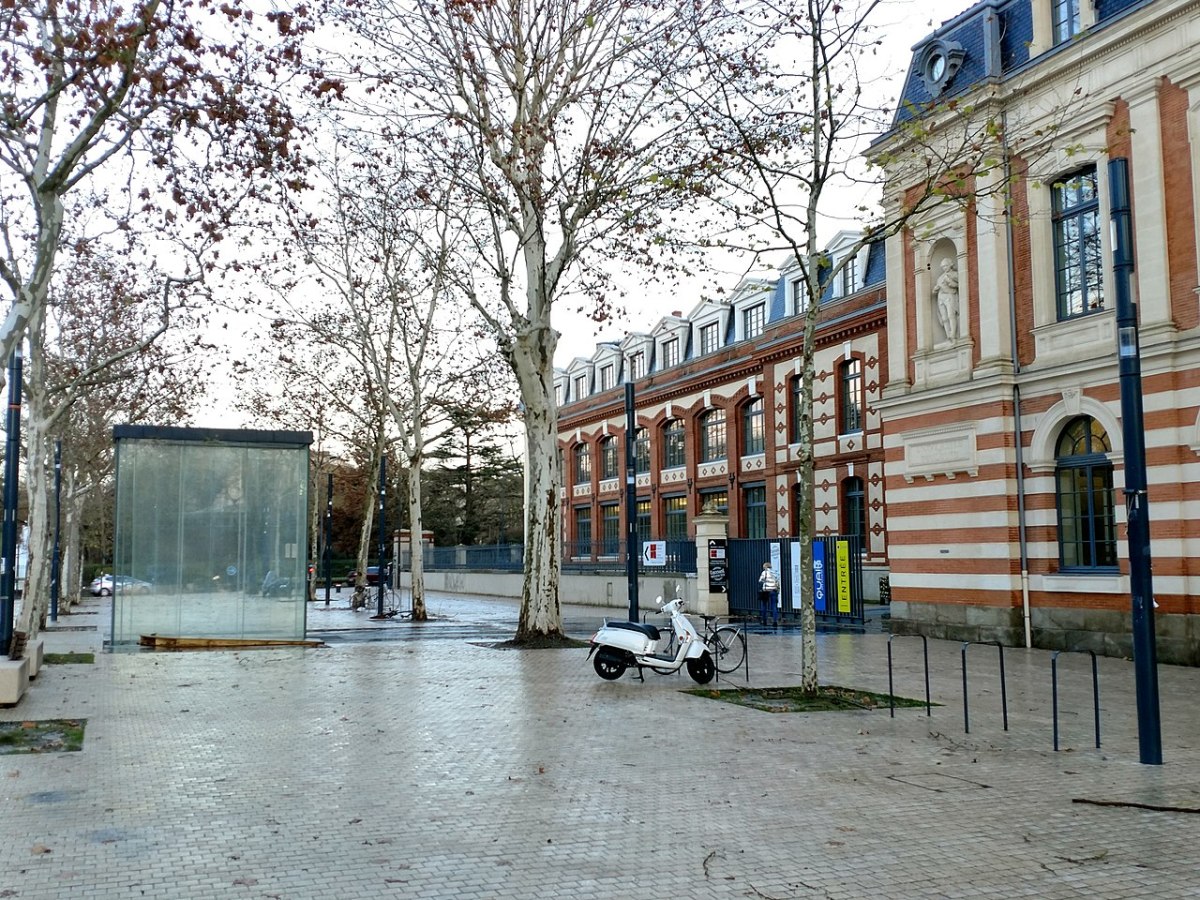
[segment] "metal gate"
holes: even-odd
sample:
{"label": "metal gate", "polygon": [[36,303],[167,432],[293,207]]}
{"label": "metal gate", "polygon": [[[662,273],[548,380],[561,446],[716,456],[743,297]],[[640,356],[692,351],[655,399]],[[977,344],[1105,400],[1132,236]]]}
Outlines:
{"label": "metal gate", "polygon": [[[780,601],[785,619],[798,619],[800,611],[799,582],[800,541],[786,539],[730,539],[728,543],[729,606],[731,614],[757,616],[759,611],[759,578],[764,562],[770,562],[780,578]],[[863,625],[865,620],[863,605],[861,538],[851,535],[830,535],[814,538],[814,577],[816,613],[818,624]]]}

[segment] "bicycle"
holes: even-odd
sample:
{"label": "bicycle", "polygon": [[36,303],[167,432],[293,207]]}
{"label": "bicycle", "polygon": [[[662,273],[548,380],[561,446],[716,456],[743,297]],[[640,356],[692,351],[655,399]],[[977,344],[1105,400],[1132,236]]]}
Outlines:
{"label": "bicycle", "polygon": [[[702,637],[719,672],[723,674],[729,674],[741,667],[745,659],[747,647],[745,635],[741,626],[728,623],[721,625],[715,624],[720,617],[708,615],[701,615],[704,625]],[[667,657],[673,657],[677,650],[674,633],[664,634],[664,645],[658,651]],[[653,670],[662,675],[661,670]]]}
{"label": "bicycle", "polygon": [[702,616],[704,623],[704,633],[703,637],[719,673],[727,674],[736,671],[744,662],[747,648],[745,635],[741,626],[730,623],[716,626],[717,616]]}

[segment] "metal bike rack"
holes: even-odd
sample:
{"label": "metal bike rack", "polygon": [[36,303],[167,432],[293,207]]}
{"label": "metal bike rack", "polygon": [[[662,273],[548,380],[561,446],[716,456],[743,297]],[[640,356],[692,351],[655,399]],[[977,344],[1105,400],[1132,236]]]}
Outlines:
{"label": "metal bike rack", "polygon": [[967,649],[971,644],[990,645],[997,646],[999,653],[999,668],[1003,715],[1003,729],[1008,732],[1007,699],[1005,677],[1003,646],[1000,641],[963,641],[961,649],[964,714],[964,725],[965,733],[970,733],[969,722],[968,698]]}
{"label": "metal bike rack", "polygon": [[1058,692],[1057,659],[1061,652],[1074,652],[1089,653],[1091,660],[1093,691],[1095,747],[1101,748],[1101,737],[1099,695],[1097,658],[1095,651],[1089,649],[1077,651],[1054,651],[1051,658],[1052,684],[1053,734],[1053,744],[1055,752],[1059,750]]}
{"label": "metal bike rack", "polygon": [[[890,634],[887,643],[889,694],[890,717],[894,718],[895,707],[894,702],[893,671],[892,642],[895,637],[904,635]],[[923,634],[911,635],[920,638],[923,644],[924,671],[925,681],[925,694],[927,713],[927,717],[931,717],[930,685],[927,637]]]}

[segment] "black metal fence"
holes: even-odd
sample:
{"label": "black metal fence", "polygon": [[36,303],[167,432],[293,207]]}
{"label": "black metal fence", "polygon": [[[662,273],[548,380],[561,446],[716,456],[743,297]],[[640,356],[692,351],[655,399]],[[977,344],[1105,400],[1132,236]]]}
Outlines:
{"label": "black metal fence", "polygon": [[[780,580],[779,598],[783,619],[799,617],[799,585],[795,583],[799,561],[799,542],[788,539],[731,539],[727,547],[730,613],[755,617],[759,615],[759,580],[764,562],[771,562]],[[852,535],[828,535],[814,539],[814,582],[816,586],[815,605],[818,623],[861,626],[864,622],[861,539]]]}
{"label": "black metal fence", "polygon": [[[472,546],[426,547],[423,552],[423,566],[426,571],[523,571],[523,544],[501,544]],[[569,572],[625,573],[626,561],[624,548],[613,548],[598,541],[568,542],[563,549],[562,570]],[[648,573],[669,572],[679,574],[694,574],[697,570],[695,541],[665,541],[665,566],[647,566],[639,559],[639,572]],[[411,569],[408,548],[402,548],[401,557],[402,571]]]}

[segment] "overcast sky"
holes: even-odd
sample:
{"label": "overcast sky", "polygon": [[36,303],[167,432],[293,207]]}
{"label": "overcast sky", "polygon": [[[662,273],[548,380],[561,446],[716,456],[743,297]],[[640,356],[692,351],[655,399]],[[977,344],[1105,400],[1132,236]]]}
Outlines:
{"label": "overcast sky", "polygon": [[[732,290],[748,265],[748,260],[730,260],[721,266],[722,272],[710,274],[707,282],[699,281],[693,285],[680,285],[677,291],[642,292],[632,285],[625,286],[635,300],[628,301],[625,314],[600,325],[570,308],[570,301],[555,305],[555,322],[561,336],[556,357],[556,365],[563,368],[576,356],[591,357],[597,342],[609,340],[618,341],[631,331],[649,331],[663,315],[678,310],[685,315],[700,302],[706,285],[718,280],[726,290]],[[911,48],[945,21],[972,7],[972,0],[884,0],[872,19],[885,32],[883,50],[880,56],[893,79],[881,89],[879,102],[883,103],[897,95],[911,63]],[[853,225],[837,220],[826,220],[820,238],[822,242],[829,240],[839,230]],[[849,197],[844,205],[852,206],[860,201],[855,197]]]}

